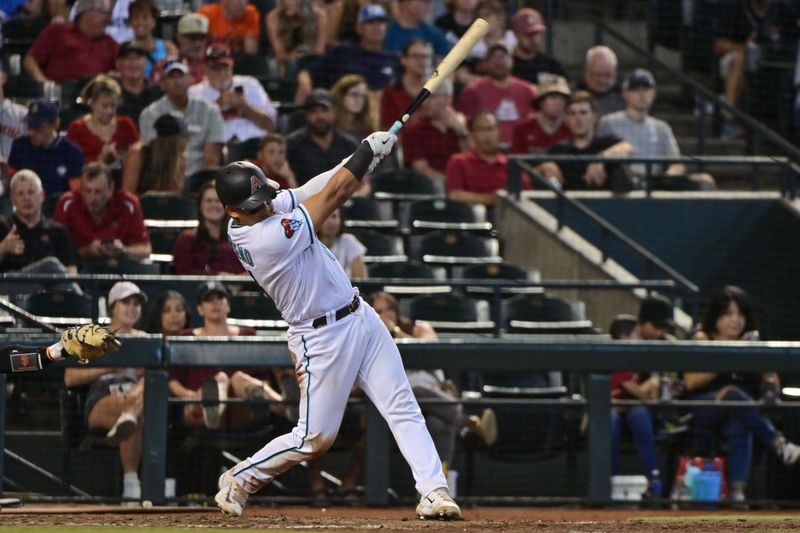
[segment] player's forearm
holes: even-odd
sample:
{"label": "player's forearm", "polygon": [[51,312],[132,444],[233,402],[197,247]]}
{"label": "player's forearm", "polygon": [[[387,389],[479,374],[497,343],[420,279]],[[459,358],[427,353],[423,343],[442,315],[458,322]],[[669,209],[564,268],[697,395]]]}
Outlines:
{"label": "player's forearm", "polygon": [[293,189],[293,192],[298,203],[303,203],[312,196],[322,191],[331,179],[341,168],[347,159],[345,159],[338,165],[332,169],[322,173],[316,176],[297,189]]}
{"label": "player's forearm", "polygon": [[145,259],[149,257],[152,251],[151,243],[147,242],[146,243],[142,243],[130,245],[125,248],[125,253],[130,256],[136,259]]}

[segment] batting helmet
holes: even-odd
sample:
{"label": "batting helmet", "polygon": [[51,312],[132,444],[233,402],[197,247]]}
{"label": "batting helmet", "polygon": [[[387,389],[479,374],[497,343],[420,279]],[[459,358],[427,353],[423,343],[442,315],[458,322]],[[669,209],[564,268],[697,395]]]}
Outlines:
{"label": "batting helmet", "polygon": [[218,172],[215,178],[216,189],[220,202],[224,205],[249,210],[257,207],[261,204],[276,197],[280,184],[266,177],[259,167],[249,162],[239,161],[227,165]]}

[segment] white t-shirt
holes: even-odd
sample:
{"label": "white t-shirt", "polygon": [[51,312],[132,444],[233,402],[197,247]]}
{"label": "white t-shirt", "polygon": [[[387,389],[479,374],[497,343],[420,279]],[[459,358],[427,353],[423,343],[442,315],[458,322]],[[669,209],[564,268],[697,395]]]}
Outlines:
{"label": "white t-shirt", "polygon": [[19,104],[13,102],[4,98],[0,104],[0,155],[3,161],[7,161],[13,141],[17,138],[26,134],[27,130],[25,123],[25,118],[27,115],[27,108]]}
{"label": "white t-shirt", "polygon": [[366,248],[353,234],[343,233],[338,238],[330,250],[342,266],[348,276],[352,276],[351,262],[362,257],[366,254]]}

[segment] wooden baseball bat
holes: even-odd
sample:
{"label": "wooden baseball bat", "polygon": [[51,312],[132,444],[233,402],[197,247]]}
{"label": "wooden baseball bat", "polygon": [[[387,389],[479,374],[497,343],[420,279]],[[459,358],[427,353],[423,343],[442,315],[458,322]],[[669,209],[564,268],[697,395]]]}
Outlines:
{"label": "wooden baseball bat", "polygon": [[442,81],[455,72],[477,43],[485,36],[489,29],[489,24],[485,19],[477,18],[466,32],[453,47],[433,72],[423,88],[405,111],[402,116],[395,121],[388,131],[396,135],[409,119],[411,114],[421,105],[424,100],[438,88]]}

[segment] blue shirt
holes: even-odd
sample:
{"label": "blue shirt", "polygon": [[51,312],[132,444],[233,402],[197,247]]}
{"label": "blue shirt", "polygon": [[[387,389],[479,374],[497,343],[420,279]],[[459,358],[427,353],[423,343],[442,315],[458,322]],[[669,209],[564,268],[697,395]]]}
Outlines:
{"label": "blue shirt", "polygon": [[428,42],[432,45],[435,55],[439,56],[443,56],[447,54],[451,47],[444,34],[441,30],[427,23],[423,23],[412,29],[408,29],[401,26],[395,21],[389,24],[386,37],[384,41],[384,50],[391,52],[400,53],[406,42],[413,38],[421,38]]}
{"label": "blue shirt", "polygon": [[28,135],[15,139],[12,145],[8,161],[9,165],[17,170],[24,169],[31,169],[41,178],[46,196],[56,193],[61,193],[69,190],[69,179],[80,176],[84,163],[84,159],[81,149],[60,134],[48,148],[37,147],[32,144]]}
{"label": "blue shirt", "polygon": [[382,51],[369,51],[354,43],[346,43],[335,47],[325,54],[311,69],[311,75],[316,87],[330,88],[340,78],[346,74],[357,74],[363,76],[371,90],[382,90],[394,77],[397,70],[398,62],[396,55]]}

